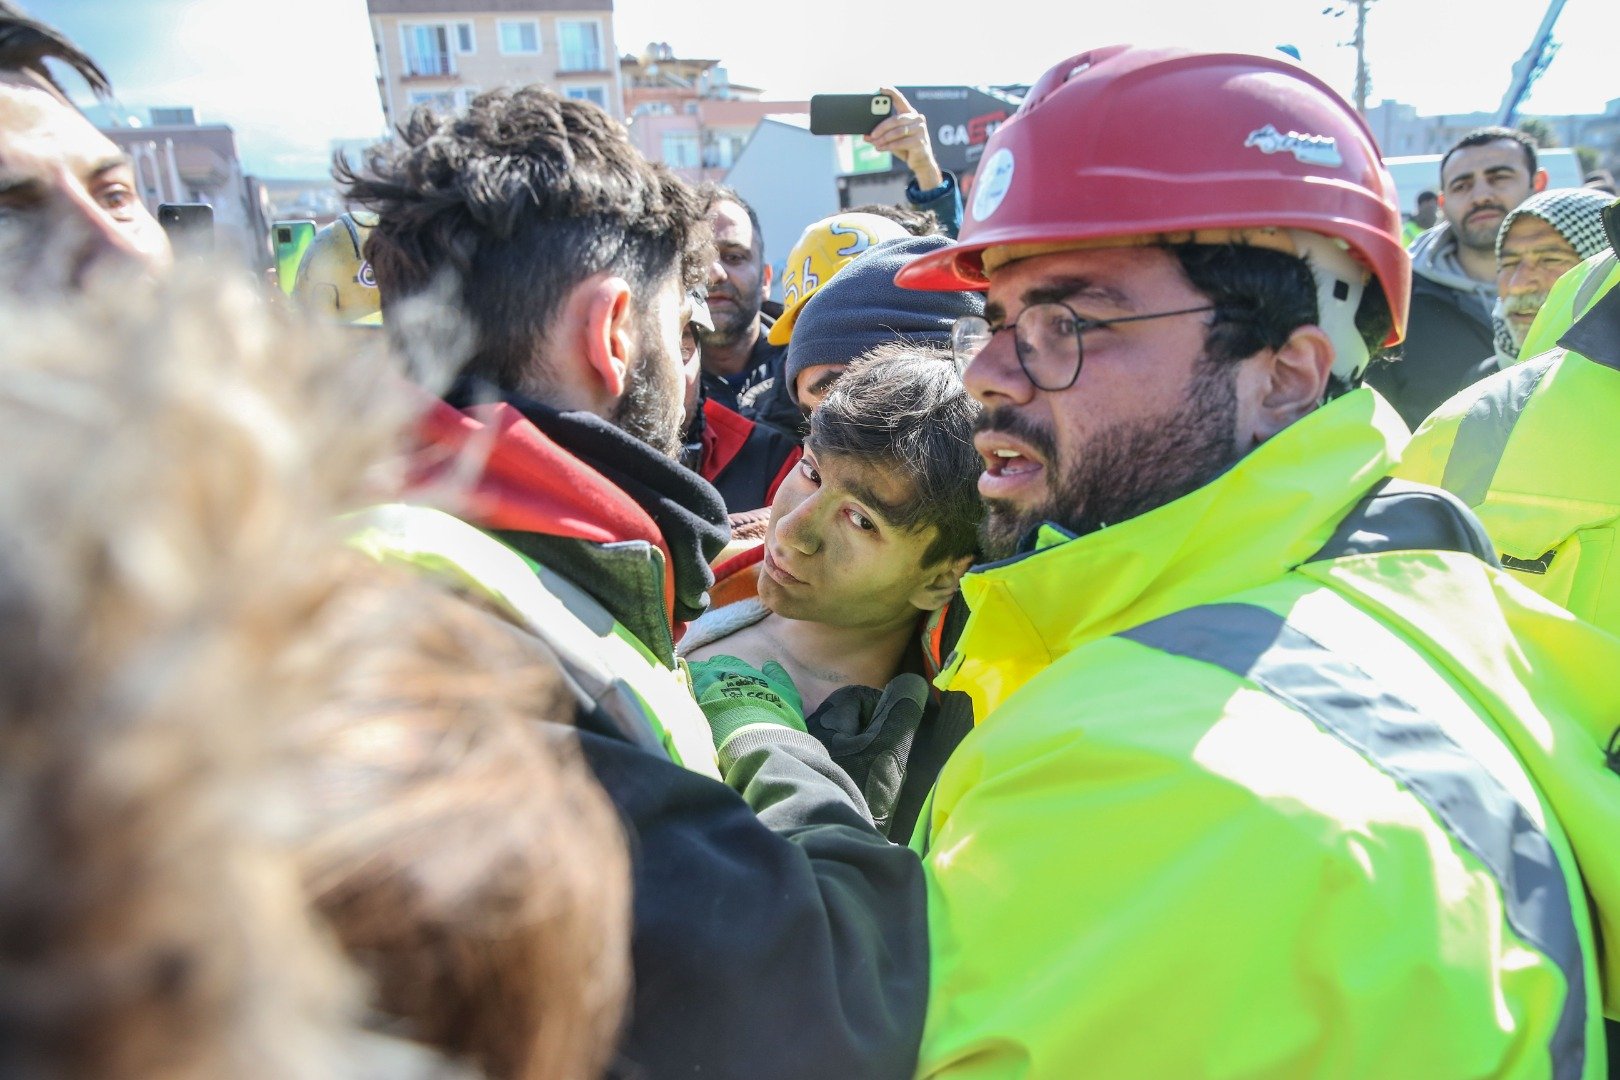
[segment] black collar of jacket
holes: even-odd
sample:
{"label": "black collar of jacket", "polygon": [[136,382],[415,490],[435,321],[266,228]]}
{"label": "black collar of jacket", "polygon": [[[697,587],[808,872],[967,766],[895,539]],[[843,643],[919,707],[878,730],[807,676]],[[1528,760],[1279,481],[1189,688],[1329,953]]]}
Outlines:
{"label": "black collar of jacket", "polygon": [[1558,340],[1557,344],[1594,362],[1620,372],[1620,287],[1616,287],[1601,296],[1585,314],[1578,318],[1568,331]]}
{"label": "black collar of jacket", "polygon": [[[515,408],[548,437],[587,464],[636,502],[657,525],[674,565],[661,571],[659,561],[646,544],[595,544],[575,539],[511,530],[493,530],[494,534],[532,559],[562,574],[588,593],[664,662],[673,667],[673,629],[665,615],[662,572],[673,572],[676,622],[688,622],[706,610],[713,577],[709,564],[730,539],[729,521],[721,497],[705,480],[594,414],[560,411],[517,393],[503,392],[497,397]],[[444,396],[447,403],[463,408],[498,396],[491,386],[462,379]]]}

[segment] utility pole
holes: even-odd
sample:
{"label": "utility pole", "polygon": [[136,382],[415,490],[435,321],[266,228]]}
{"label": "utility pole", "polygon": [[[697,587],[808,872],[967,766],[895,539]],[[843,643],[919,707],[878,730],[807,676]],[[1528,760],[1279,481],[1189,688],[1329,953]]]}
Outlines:
{"label": "utility pole", "polygon": [[1356,50],[1356,71],[1353,96],[1355,109],[1365,116],[1367,96],[1370,90],[1370,75],[1366,59],[1366,37],[1365,33],[1367,12],[1374,0],[1335,0],[1335,5],[1322,8],[1322,13],[1337,18],[1342,17],[1353,9],[1355,16],[1355,27],[1351,42],[1346,42]]}
{"label": "utility pole", "polygon": [[1354,90],[1354,104],[1358,113],[1365,115],[1370,79],[1366,60],[1365,37],[1366,13],[1372,0],[1354,0],[1356,11],[1356,25],[1353,43],[1356,54],[1356,78]]}

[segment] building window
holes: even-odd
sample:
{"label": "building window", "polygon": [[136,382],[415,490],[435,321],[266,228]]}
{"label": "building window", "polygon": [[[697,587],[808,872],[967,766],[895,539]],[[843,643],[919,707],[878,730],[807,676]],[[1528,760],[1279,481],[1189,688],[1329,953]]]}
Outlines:
{"label": "building window", "polygon": [[425,105],[441,115],[457,112],[456,92],[452,90],[413,90],[407,94],[407,103],[412,108]]}
{"label": "building window", "polygon": [[533,20],[501,20],[498,24],[500,51],[508,55],[534,55],[540,53],[540,38],[538,21]]}
{"label": "building window", "polygon": [[721,135],[714,138],[713,142],[707,147],[704,156],[704,167],[709,168],[730,168],[735,162],[746,142],[746,136]]}
{"label": "building window", "polygon": [[155,126],[195,126],[196,122],[194,109],[190,107],[153,107],[149,109],[149,121]]}
{"label": "building window", "polygon": [[579,101],[588,101],[604,109],[607,109],[607,91],[605,86],[598,84],[594,85],[570,86],[564,90],[568,99]]}
{"label": "building window", "polygon": [[665,132],[662,137],[662,156],[665,164],[674,168],[697,168],[700,163],[699,142],[696,134],[687,132]]}
{"label": "building window", "polygon": [[468,108],[481,91],[477,86],[462,86],[456,92],[459,99],[459,104],[462,109]]}
{"label": "building window", "polygon": [[473,22],[459,22],[455,24],[456,46],[458,52],[464,54],[471,54],[476,52],[476,40]]}
{"label": "building window", "polygon": [[601,24],[595,20],[575,20],[561,19],[557,22],[562,71],[599,71],[607,69],[603,59]]}
{"label": "building window", "polygon": [[455,71],[450,51],[450,39],[449,28],[444,24],[402,24],[401,29],[406,77],[443,77],[453,75]]}

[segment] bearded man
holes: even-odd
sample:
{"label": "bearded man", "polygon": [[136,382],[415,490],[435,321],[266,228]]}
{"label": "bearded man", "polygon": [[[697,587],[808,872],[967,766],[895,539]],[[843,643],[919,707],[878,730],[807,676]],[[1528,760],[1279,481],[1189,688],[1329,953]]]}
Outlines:
{"label": "bearded man", "polygon": [[1373,364],[1366,380],[1393,404],[1409,426],[1414,428],[1459,387],[1467,371],[1492,350],[1492,311],[1497,298],[1495,246],[1499,228],[1510,211],[1547,185],[1547,172],[1539,167],[1534,141],[1522,132],[1502,127],[1483,127],[1467,133],[1441,158],[1439,204],[1445,222],[1417,237],[1410,250],[1413,272],[1410,320],[1399,360]]}
{"label": "bearded man", "polygon": [[715,246],[707,271],[707,302],[713,326],[698,335],[702,348],[703,396],[739,412],[741,399],[775,373],[785,347],[771,343],[769,333],[782,307],[767,300],[772,280],[772,266],[764,260],[764,241],[756,211],[734,191],[717,185],[706,185],[701,191]]}

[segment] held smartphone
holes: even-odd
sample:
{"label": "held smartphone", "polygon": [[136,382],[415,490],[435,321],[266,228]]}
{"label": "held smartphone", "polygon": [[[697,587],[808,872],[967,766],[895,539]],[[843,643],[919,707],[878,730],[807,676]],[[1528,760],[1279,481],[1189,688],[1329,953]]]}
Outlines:
{"label": "held smartphone", "polygon": [[214,247],[214,211],[211,205],[203,203],[161,203],[158,208],[157,219],[177,253],[187,254],[208,251]]}
{"label": "held smartphone", "polygon": [[888,94],[875,93],[871,94],[814,94],[810,100],[810,130],[815,135],[868,135],[881,121],[893,114],[893,103]]}
{"label": "held smartphone", "polygon": [[273,222],[272,239],[274,249],[278,283],[285,294],[291,296],[298,267],[307,248],[315,236],[316,224],[311,220],[285,220]]}

